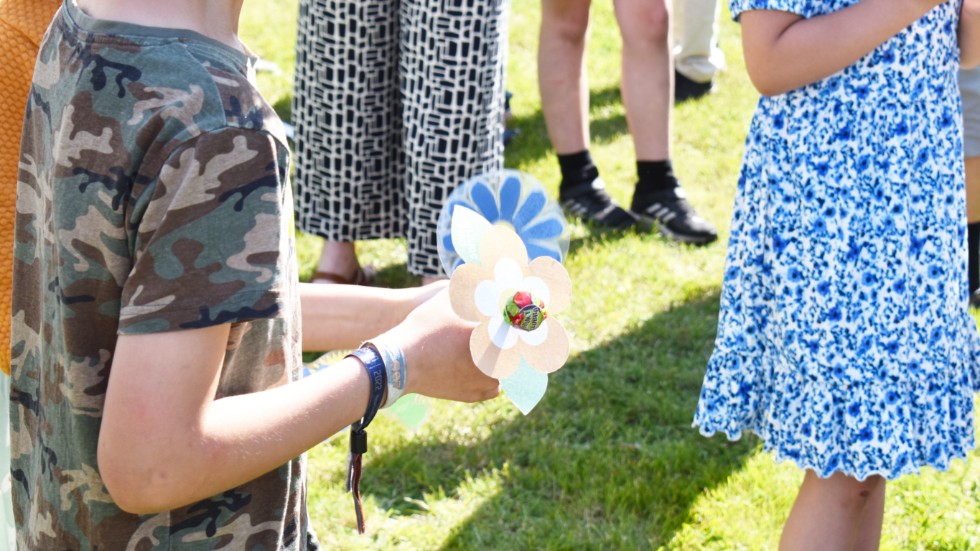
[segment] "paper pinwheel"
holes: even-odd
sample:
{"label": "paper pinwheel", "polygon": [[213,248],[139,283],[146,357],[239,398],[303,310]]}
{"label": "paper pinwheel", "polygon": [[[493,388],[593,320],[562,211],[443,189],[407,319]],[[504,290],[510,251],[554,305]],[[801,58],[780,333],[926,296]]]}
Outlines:
{"label": "paper pinwheel", "polygon": [[[548,374],[561,368],[569,355],[569,340],[556,316],[570,304],[571,281],[559,260],[563,254],[559,240],[565,235],[565,219],[551,210],[549,218],[560,226],[551,230],[549,239],[539,238],[534,245],[535,257],[513,224],[499,218],[494,224],[482,214],[458,202],[452,205],[450,232],[455,267],[450,282],[450,296],[453,309],[464,319],[479,322],[470,339],[471,354],[478,367],[487,374],[500,380],[505,394],[526,415],[542,398],[547,388]],[[506,192],[519,197],[532,195],[525,190],[514,188]],[[521,178],[504,179],[505,188],[508,181],[521,187]]]}
{"label": "paper pinwheel", "polygon": [[542,185],[528,174],[514,170],[505,170],[489,175],[481,174],[466,181],[450,194],[437,222],[437,231],[440,259],[446,274],[451,276],[453,272],[463,261],[452,238],[451,229],[452,215],[456,206],[464,206],[478,213],[491,224],[507,226],[514,230],[524,244],[531,259],[546,255],[562,263],[567,253],[569,241],[566,221],[559,206],[549,198]]}

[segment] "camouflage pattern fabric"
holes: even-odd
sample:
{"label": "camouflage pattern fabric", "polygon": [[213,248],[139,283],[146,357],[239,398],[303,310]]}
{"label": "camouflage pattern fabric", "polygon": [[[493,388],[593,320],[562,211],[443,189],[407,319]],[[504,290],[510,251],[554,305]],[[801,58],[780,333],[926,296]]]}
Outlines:
{"label": "camouflage pattern fabric", "polygon": [[[0,0],[0,57],[3,61],[3,70],[0,74],[0,344],[0,388],[0,396],[9,397],[10,380],[9,331],[13,255],[16,185],[19,157],[19,147],[25,107],[34,64],[41,38],[60,2],[53,0]],[[9,431],[9,409],[5,405],[0,411],[0,549],[16,549],[15,527],[11,501]]]}
{"label": "camouflage pattern fabric", "polygon": [[27,111],[18,178],[12,317],[12,366],[11,417],[14,506],[19,549],[129,550],[160,549],[309,549],[304,458],[298,458],[248,484],[182,508],[144,517],[125,513],[114,504],[99,475],[96,453],[101,417],[117,334],[161,332],[231,323],[232,329],[221,377],[218,397],[258,391],[296,379],[301,365],[297,293],[287,149],[280,121],[251,84],[251,58],[193,32],[133,26],[91,19],[69,1],[60,9],[39,53]]}

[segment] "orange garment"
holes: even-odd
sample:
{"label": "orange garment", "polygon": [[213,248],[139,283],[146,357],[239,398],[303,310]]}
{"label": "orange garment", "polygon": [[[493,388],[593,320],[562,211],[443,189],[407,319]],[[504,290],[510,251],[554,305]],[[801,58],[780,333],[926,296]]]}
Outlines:
{"label": "orange garment", "polygon": [[41,39],[57,8],[61,4],[60,0],[0,0],[0,58],[3,68],[0,72],[0,369],[9,374],[9,347],[12,264],[17,172],[22,124],[35,61]]}

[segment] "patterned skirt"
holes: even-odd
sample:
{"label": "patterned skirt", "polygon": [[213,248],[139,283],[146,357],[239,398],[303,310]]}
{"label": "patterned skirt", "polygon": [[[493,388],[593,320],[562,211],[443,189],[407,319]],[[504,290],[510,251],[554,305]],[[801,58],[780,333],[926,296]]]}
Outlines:
{"label": "patterned skirt", "polygon": [[439,213],[448,194],[461,182],[477,174],[503,168],[503,114],[508,0],[451,0],[442,2],[382,0],[301,0],[298,26],[293,117],[296,130],[295,172],[298,227],[304,231],[337,241],[407,237],[409,272],[418,275],[441,275],[435,231]]}

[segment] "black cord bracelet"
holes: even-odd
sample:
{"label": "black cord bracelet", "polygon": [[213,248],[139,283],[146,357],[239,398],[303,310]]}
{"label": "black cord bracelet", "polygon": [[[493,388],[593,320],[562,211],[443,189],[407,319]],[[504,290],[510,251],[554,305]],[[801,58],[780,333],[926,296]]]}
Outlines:
{"label": "black cord bracelet", "polygon": [[367,434],[365,430],[375,416],[384,399],[387,382],[387,377],[384,363],[379,353],[373,347],[362,347],[352,352],[347,357],[357,357],[364,365],[370,379],[371,389],[367,408],[362,418],[350,426],[350,450],[348,458],[348,468],[346,486],[346,491],[352,492],[354,501],[357,520],[358,532],[364,534],[365,526],[359,489],[359,484],[362,467],[362,456],[367,450]]}

